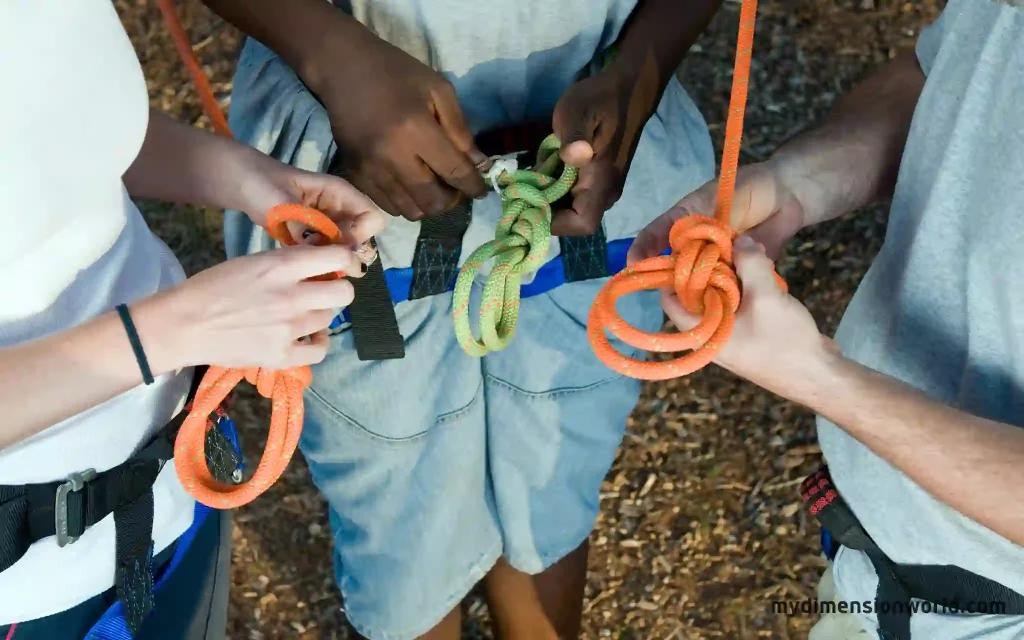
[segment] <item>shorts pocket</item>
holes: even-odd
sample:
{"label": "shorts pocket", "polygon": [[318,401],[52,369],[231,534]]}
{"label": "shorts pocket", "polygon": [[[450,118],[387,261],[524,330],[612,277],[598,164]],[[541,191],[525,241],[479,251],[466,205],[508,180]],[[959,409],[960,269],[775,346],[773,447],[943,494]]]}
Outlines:
{"label": "shorts pocket", "polygon": [[400,329],[406,340],[406,353],[403,359],[376,361],[361,361],[356,357],[352,331],[344,330],[331,337],[331,345],[327,358],[313,368],[313,383],[307,393],[310,400],[310,419],[321,423],[320,428],[342,425],[353,427],[368,437],[395,442],[415,439],[427,433],[432,426],[452,420],[467,411],[481,393],[482,380],[479,360],[465,355],[454,340],[450,317],[446,311],[450,306],[440,295],[401,304],[396,308]]}
{"label": "shorts pocket", "polygon": [[[523,393],[543,395],[560,394],[584,391],[622,377],[599,360],[589,343],[586,326],[591,307],[598,291],[608,280],[604,278],[566,284],[551,291],[522,301],[517,332],[506,351],[486,355],[484,365],[487,377]],[[619,312],[631,325],[649,331],[658,329],[664,320],[657,292],[643,292],[623,298],[618,305]],[[610,337],[613,348],[633,357],[643,357],[643,353]]]}

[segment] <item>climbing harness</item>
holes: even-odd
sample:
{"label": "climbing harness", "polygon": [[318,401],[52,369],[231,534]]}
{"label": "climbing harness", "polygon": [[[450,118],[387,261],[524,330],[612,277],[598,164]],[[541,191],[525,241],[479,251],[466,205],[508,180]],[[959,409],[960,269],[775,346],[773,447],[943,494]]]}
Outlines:
{"label": "climbing harness", "polygon": [[[741,297],[740,285],[732,264],[732,245],[737,234],[729,225],[737,171],[753,44],[757,0],[742,0],[733,79],[715,218],[694,214],[678,220],[669,232],[671,253],[641,261],[610,278],[597,296],[588,318],[588,338],[597,357],[609,367],[622,375],[645,380],[664,380],[689,374],[709,364],[731,336]],[[615,304],[620,297],[638,291],[663,289],[672,286],[687,311],[703,317],[698,326],[684,333],[652,333],[633,328],[616,313]],[[693,351],[671,361],[653,362],[630,358],[616,351],[607,339],[606,330],[631,346],[653,352]],[[776,273],[776,281],[782,290],[787,290],[786,283]]]}
{"label": "climbing harness", "polygon": [[922,608],[912,606],[912,599],[951,609],[951,613],[970,613],[1024,616],[1024,596],[997,582],[954,565],[913,565],[896,563],[877,545],[859,522],[852,510],[839,494],[831,479],[826,466],[806,478],[801,487],[801,496],[810,513],[822,526],[823,553],[831,561],[841,546],[865,553],[873,566],[878,578],[878,585],[873,606],[883,640],[911,640],[910,623],[912,612]]}
{"label": "climbing harness", "polygon": [[[548,254],[551,238],[551,204],[567,194],[577,178],[578,170],[561,162],[558,152],[560,147],[558,140],[552,134],[541,144],[535,167],[530,170],[502,170],[493,180],[501,187],[502,211],[493,240],[482,245],[467,258],[458,275],[453,294],[453,319],[458,342],[469,355],[482,356],[489,352],[504,349],[514,333],[518,317],[522,277],[540,268]],[[469,306],[473,282],[485,262],[492,259],[494,263],[484,285],[479,311],[481,340],[475,339],[470,325]],[[562,175],[556,177],[559,167]]]}
{"label": "climbing harness", "polygon": [[[114,585],[118,598],[87,637],[94,640],[112,640],[132,637],[154,606],[154,595],[171,569],[177,565],[209,510],[205,505],[196,504],[192,526],[179,540],[167,566],[154,584],[152,548],[154,505],[153,486],[163,466],[174,458],[174,441],[188,414],[203,368],[196,368],[185,408],[173,418],[137,453],[121,464],[101,472],[90,470],[73,474],[66,480],[39,484],[0,486],[0,571],[5,571],[23,557],[35,542],[53,536],[60,548],[75,543],[92,526],[112,515],[116,537]],[[204,472],[226,483],[242,474],[242,457],[233,423],[218,406],[213,420],[206,421],[203,430]]]}

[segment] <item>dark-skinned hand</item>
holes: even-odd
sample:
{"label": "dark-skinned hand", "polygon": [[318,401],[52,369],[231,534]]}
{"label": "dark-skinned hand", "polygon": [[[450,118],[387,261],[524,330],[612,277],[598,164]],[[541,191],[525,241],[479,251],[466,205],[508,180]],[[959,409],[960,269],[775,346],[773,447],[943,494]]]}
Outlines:
{"label": "dark-skinned hand", "polygon": [[489,164],[486,156],[479,151],[466,124],[451,83],[443,76],[396,47],[366,31],[354,35],[346,33],[349,39],[344,45],[352,64],[334,64],[322,84],[320,96],[329,114],[345,177],[386,212],[415,221],[450,210],[463,199],[486,196],[487,188],[480,174]]}
{"label": "dark-skinned hand", "polygon": [[653,96],[657,93],[657,79],[611,67],[571,85],[556,105],[553,115],[553,130],[562,143],[561,159],[566,163],[580,168],[578,180],[571,192],[571,204],[554,211],[551,233],[563,236],[591,235],[598,230],[605,213],[619,198],[644,125],[653,111]]}

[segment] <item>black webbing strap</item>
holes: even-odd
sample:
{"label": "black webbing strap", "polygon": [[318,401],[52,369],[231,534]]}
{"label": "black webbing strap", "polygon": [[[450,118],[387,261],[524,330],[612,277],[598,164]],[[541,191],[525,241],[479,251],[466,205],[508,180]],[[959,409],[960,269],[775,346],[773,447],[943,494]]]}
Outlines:
{"label": "black webbing strap", "polygon": [[[188,402],[185,408],[169,421],[147,445],[126,462],[100,473],[89,471],[73,474],[68,480],[19,486],[0,486],[0,571],[4,571],[20,559],[34,542],[55,535],[60,546],[74,543],[90,527],[113,513],[115,528],[115,586],[130,632],[135,633],[153,607],[152,536],[154,502],[152,487],[164,464],[173,457],[174,440],[188,412]],[[220,481],[230,482],[241,460],[223,431],[215,428],[209,430],[206,437],[207,459],[211,474]],[[196,368],[188,401],[192,399],[205,368]]]}
{"label": "black webbing strap", "polygon": [[607,242],[602,223],[598,228],[595,234],[588,236],[560,236],[559,240],[566,283],[608,277],[610,273],[607,254]]}
{"label": "black webbing strap", "polygon": [[997,582],[954,565],[908,565],[895,563],[878,546],[863,528],[832,483],[826,467],[807,477],[801,488],[801,495],[810,512],[840,545],[866,553],[873,566],[879,579],[875,608],[882,636],[888,640],[910,640],[911,599],[917,599],[960,612],[1014,615],[1024,615],[1024,596]]}
{"label": "black webbing strap", "polygon": [[[348,308],[358,360],[370,361],[405,358],[404,340],[398,326],[394,308],[386,281],[379,253],[373,263],[369,265],[363,277],[350,279],[354,289],[354,299]],[[336,153],[328,168],[328,173],[345,178],[341,160],[340,153]],[[371,242],[376,249],[376,242],[371,238]]]}
{"label": "black webbing strap", "polygon": [[413,274],[410,290],[409,299],[414,300],[429,296],[442,294],[452,288],[457,277],[463,237],[470,224],[472,212],[472,202],[464,201],[448,212],[422,220],[414,252],[412,264]]}

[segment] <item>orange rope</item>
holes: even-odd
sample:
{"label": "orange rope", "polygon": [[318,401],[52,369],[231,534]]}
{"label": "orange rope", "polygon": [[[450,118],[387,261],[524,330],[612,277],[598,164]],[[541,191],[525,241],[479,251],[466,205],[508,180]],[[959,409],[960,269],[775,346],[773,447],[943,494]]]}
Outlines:
{"label": "orange rope", "polygon": [[[276,371],[259,368],[235,369],[211,366],[201,381],[189,414],[183,423],[176,438],[174,455],[177,474],[185,489],[200,503],[219,509],[233,508],[249,503],[264,492],[282,475],[295,451],[301,434],[304,415],[303,392],[312,380],[310,367],[305,366]],[[215,427],[208,417],[217,410],[230,392],[243,379],[254,385],[259,393],[272,401],[271,421],[264,453],[251,479],[238,485],[226,485],[215,480],[208,470],[205,453],[205,438],[208,430]],[[229,138],[233,136],[193,51],[187,35],[179,21],[171,0],[157,0],[179,54],[194,83],[205,111],[217,132]],[[320,233],[328,243],[340,242],[340,230],[330,218],[315,209],[295,204],[281,204],[267,213],[267,230],[272,238],[285,245],[296,244],[287,227],[288,222],[300,223]],[[309,280],[328,280],[343,277],[342,271],[315,276]]]}
{"label": "orange rope", "polygon": [[[737,233],[730,227],[730,212],[735,186],[749,79],[756,15],[757,0],[742,0],[733,78],[715,217],[692,214],[675,222],[670,232],[671,255],[646,259],[610,278],[597,296],[588,318],[588,338],[597,357],[609,367],[623,375],[644,380],[664,380],[689,374],[709,364],[731,336],[741,298],[740,285],[732,264],[732,247]],[[702,318],[698,326],[684,333],[650,333],[632,327],[616,313],[615,304],[620,297],[635,292],[660,289],[672,286],[686,310]],[[665,353],[693,350],[679,358],[664,362],[649,362],[628,357],[616,351],[609,342],[606,331],[633,347],[651,352]],[[786,283],[776,274],[778,285],[786,291]]]}
{"label": "orange rope", "polygon": [[179,20],[173,5],[173,0],[157,0],[157,4],[165,20],[180,57],[189,73],[201,100],[204,111],[210,120],[215,130],[229,139],[232,135],[225,117],[218,104],[204,72],[196,59],[188,37]]}

